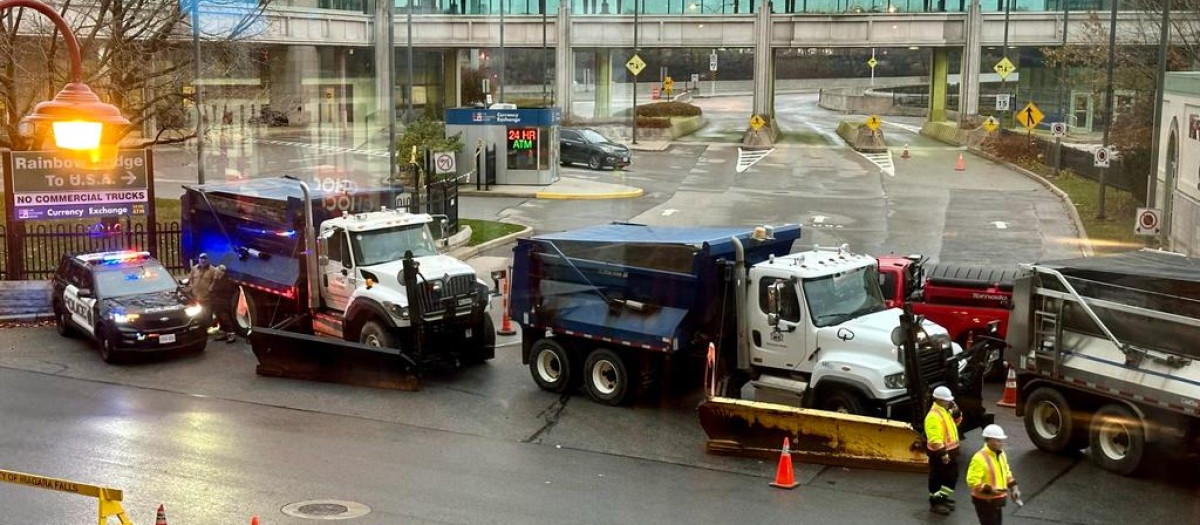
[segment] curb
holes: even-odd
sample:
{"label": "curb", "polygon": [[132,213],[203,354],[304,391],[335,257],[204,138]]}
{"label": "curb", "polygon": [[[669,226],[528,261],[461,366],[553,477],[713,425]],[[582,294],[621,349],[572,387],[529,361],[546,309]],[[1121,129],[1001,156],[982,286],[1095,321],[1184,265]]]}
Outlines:
{"label": "curb", "polygon": [[967,151],[977,156],[1002,165],[1027,177],[1043,185],[1060,199],[1065,205],[1074,223],[1077,235],[1081,242],[1080,247],[1085,257],[1090,257],[1094,256],[1092,245],[1077,209],[1069,195],[1042,176],[1038,174],[977,149],[967,148]]}
{"label": "curb", "polygon": [[632,188],[634,189],[614,192],[592,193],[543,192],[537,192],[534,197],[538,199],[555,200],[595,200],[636,198],[644,195],[644,190],[640,188]]}
{"label": "curb", "polygon": [[54,320],[54,314],[51,312],[45,312],[43,313],[24,314],[6,315],[0,316],[0,322],[41,322]]}
{"label": "curb", "polygon": [[460,196],[478,197],[491,197],[514,198],[536,198],[537,191],[522,191],[500,190],[464,190],[460,188],[459,193]]}
{"label": "curb", "polygon": [[506,244],[532,231],[532,227],[525,226],[522,230],[493,239],[476,246],[463,247],[448,251],[446,255],[462,260],[471,259],[483,251]]}

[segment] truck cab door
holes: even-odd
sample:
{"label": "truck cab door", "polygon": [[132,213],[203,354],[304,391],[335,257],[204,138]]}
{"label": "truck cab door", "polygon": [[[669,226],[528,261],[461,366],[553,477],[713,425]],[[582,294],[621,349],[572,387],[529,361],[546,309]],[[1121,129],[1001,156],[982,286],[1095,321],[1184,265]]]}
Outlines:
{"label": "truck cab door", "polygon": [[746,308],[750,331],[751,363],[756,366],[790,370],[799,368],[808,354],[806,346],[808,332],[797,288],[799,284],[784,276],[764,275],[753,283],[750,299],[751,303]]}
{"label": "truck cab door", "polygon": [[326,252],[322,258],[323,266],[321,270],[321,284],[322,294],[328,307],[338,311],[345,311],[350,297],[357,285],[352,256],[350,251],[346,232],[338,227],[321,233]]}

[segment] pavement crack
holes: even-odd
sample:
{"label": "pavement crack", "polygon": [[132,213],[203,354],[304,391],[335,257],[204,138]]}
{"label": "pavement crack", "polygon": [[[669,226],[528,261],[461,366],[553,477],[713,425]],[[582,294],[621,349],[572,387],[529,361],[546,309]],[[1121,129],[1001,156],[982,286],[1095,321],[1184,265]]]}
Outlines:
{"label": "pavement crack", "polygon": [[521,441],[523,443],[536,443],[539,438],[551,430],[559,421],[571,397],[568,395],[562,395],[554,402],[537,414],[536,417],[544,419],[544,424],[529,436]]}

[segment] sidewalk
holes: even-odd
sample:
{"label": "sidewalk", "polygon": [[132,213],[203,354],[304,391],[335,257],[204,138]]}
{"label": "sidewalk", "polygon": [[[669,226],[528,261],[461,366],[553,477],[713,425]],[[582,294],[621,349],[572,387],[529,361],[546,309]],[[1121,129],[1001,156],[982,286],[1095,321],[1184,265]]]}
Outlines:
{"label": "sidewalk", "polygon": [[557,181],[548,185],[493,185],[487,190],[476,190],[474,184],[465,184],[459,187],[459,194],[463,196],[575,200],[623,199],[640,197],[644,193],[643,189],[623,184],[602,182],[575,177],[563,173]]}

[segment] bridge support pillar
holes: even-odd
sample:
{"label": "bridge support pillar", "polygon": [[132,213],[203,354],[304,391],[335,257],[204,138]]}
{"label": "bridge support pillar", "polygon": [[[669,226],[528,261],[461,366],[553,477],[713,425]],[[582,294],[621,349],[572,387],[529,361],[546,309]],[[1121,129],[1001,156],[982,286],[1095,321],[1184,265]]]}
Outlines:
{"label": "bridge support pillar", "polygon": [[606,118],[612,115],[611,105],[612,95],[612,49],[597,49],[595,53],[596,77],[595,100],[593,118]]}
{"label": "bridge support pillar", "polygon": [[930,69],[929,110],[927,119],[931,122],[937,122],[946,121],[946,114],[948,84],[949,48],[932,48],[932,61]]}
{"label": "bridge support pillar", "polygon": [[443,65],[443,104],[445,108],[462,107],[462,70],[468,50],[462,49],[449,48],[444,50],[442,55]]}
{"label": "bridge support pillar", "polygon": [[966,123],[979,114],[980,82],[981,60],[982,18],[980,0],[971,0],[967,21],[967,29],[960,71],[959,96],[959,124]]}
{"label": "bridge support pillar", "polygon": [[772,10],[770,1],[764,1],[755,22],[755,48],[753,66],[753,113],[762,117],[765,121],[764,127],[756,132],[746,123],[746,132],[742,142],[746,145],[756,147],[766,147],[772,145],[779,134],[773,117],[775,97],[775,53],[771,45]]}
{"label": "bridge support pillar", "polygon": [[569,2],[560,2],[559,9],[555,26],[556,31],[555,62],[555,105],[561,108],[563,119],[570,119],[572,112],[572,94],[574,74],[574,55],[570,37],[570,27]]}
{"label": "bridge support pillar", "polygon": [[319,108],[324,102],[322,95],[306,98],[302,88],[309,81],[314,81],[320,78],[320,57],[315,45],[287,45],[272,47],[271,54],[281,58],[282,64],[275,62],[270,69],[270,106],[272,110],[285,113],[291,125],[305,125],[318,123]]}

